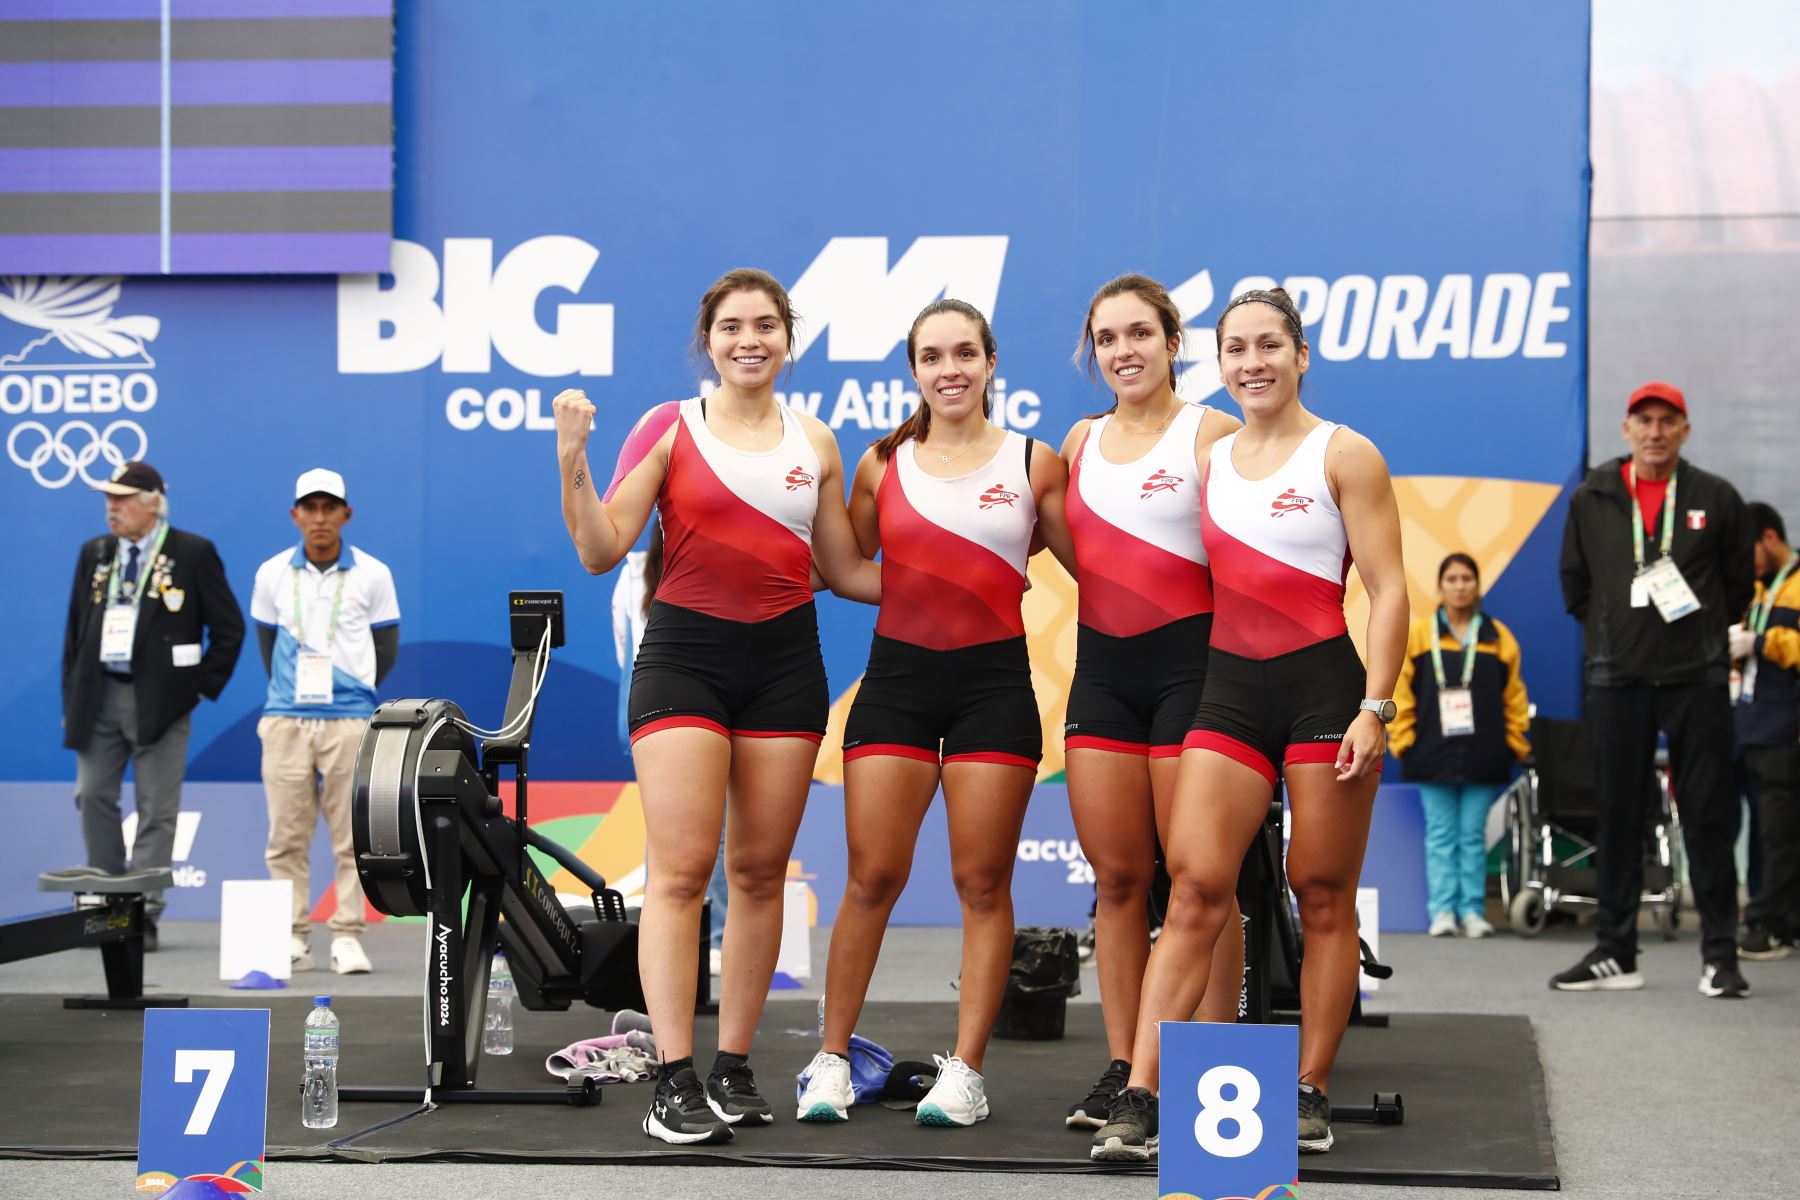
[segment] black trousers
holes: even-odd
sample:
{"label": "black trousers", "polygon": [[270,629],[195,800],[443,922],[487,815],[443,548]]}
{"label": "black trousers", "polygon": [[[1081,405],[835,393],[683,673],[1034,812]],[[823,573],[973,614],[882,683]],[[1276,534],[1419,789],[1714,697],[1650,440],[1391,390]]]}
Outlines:
{"label": "black trousers", "polygon": [[1752,793],[1760,824],[1762,860],[1761,887],[1745,910],[1746,922],[1788,939],[1800,936],[1800,742],[1770,747],[1744,747],[1744,759],[1752,781]]}
{"label": "black trousers", "polygon": [[1593,744],[1599,808],[1596,860],[1599,896],[1598,945],[1618,957],[1635,957],[1638,949],[1637,918],[1643,883],[1644,850],[1653,785],[1656,737],[1659,730],[1668,736],[1673,786],[1686,848],[1688,870],[1701,925],[1703,962],[1728,965],[1736,962],[1737,880],[1734,856],[1738,798],[1732,779],[1733,726],[1727,687],[1719,686],[1664,686],[1588,687],[1587,714]]}

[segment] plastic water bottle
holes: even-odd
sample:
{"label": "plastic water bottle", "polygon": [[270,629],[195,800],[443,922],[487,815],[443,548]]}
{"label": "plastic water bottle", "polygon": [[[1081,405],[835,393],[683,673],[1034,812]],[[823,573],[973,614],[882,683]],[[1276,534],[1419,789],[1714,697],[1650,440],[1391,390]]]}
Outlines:
{"label": "plastic water bottle", "polygon": [[314,996],[314,1005],[305,1022],[304,1051],[304,1071],[301,1112],[302,1125],[308,1128],[324,1129],[334,1127],[338,1119],[337,1065],[340,1053],[340,1022],[332,1008],[330,996]]}
{"label": "plastic water bottle", "polygon": [[503,952],[496,951],[490,972],[483,1028],[483,1051],[490,1055],[510,1055],[513,1050],[513,1034],[512,1005],[515,993],[514,983]]}

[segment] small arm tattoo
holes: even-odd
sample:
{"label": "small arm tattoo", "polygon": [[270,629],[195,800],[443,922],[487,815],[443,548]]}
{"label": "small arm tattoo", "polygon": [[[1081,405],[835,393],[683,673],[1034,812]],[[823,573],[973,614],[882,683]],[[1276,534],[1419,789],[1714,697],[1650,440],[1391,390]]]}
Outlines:
{"label": "small arm tattoo", "polygon": [[574,478],[573,488],[578,491],[582,489],[586,478],[584,469],[578,468]]}

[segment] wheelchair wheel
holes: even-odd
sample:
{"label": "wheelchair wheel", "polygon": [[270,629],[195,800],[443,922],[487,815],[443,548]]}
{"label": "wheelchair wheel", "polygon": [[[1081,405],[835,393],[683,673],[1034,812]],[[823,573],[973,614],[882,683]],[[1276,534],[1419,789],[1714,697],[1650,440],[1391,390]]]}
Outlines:
{"label": "wheelchair wheel", "polygon": [[1533,938],[1542,932],[1548,922],[1548,912],[1542,892],[1536,889],[1525,889],[1514,895],[1508,908],[1510,926],[1517,935]]}
{"label": "wheelchair wheel", "polygon": [[1526,856],[1532,851],[1526,798],[1521,789],[1528,785],[1527,779],[1522,778],[1509,787],[1503,798],[1506,805],[1507,827],[1503,843],[1507,852],[1499,876],[1501,902],[1509,911],[1514,900],[1526,890],[1525,885],[1530,877]]}

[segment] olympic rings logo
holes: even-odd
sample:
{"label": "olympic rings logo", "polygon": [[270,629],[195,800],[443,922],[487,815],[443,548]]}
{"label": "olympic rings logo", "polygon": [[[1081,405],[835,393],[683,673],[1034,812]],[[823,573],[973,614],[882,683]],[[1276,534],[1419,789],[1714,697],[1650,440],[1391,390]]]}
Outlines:
{"label": "olympic rings logo", "polygon": [[[7,452],[13,463],[29,471],[38,484],[49,489],[59,489],[69,484],[78,476],[91,485],[106,482],[116,469],[128,462],[141,459],[147,451],[147,437],[141,426],[130,419],[113,420],[101,430],[85,420],[69,420],[53,433],[46,425],[36,421],[21,422],[12,429],[6,439]],[[115,435],[123,432],[135,436],[136,448],[127,454],[115,440]],[[89,469],[97,462],[104,462],[105,468],[97,478]],[[30,453],[22,453],[22,444],[32,444]]]}

